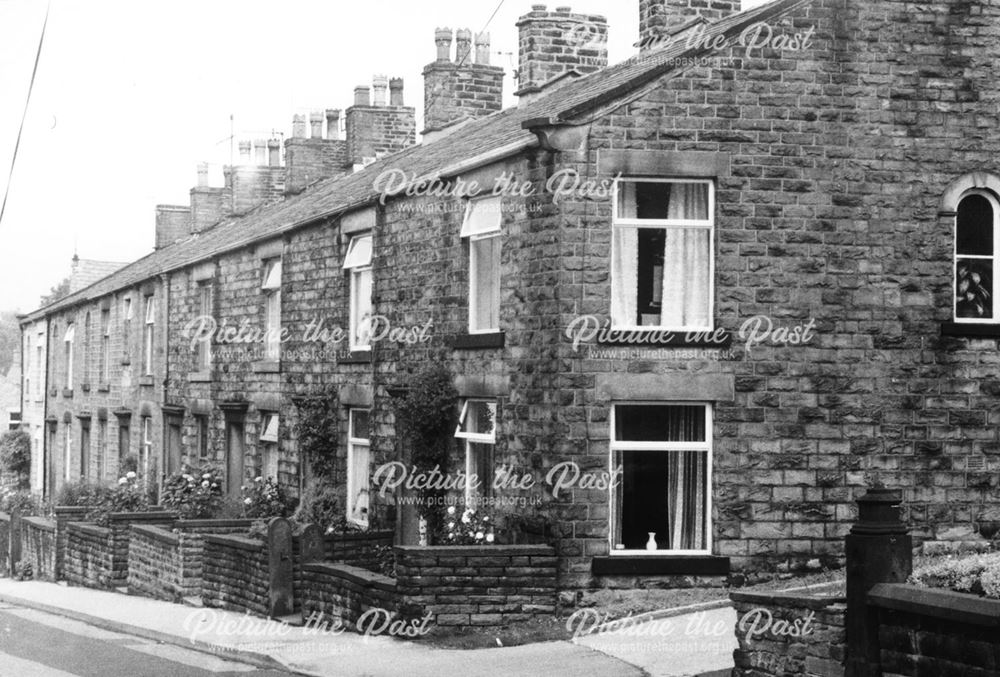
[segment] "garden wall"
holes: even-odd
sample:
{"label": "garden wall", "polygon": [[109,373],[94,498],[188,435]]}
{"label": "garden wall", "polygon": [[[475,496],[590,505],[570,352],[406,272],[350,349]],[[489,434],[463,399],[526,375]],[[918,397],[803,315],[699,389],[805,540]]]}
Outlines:
{"label": "garden wall", "polygon": [[128,586],[129,594],[137,594],[170,601],[179,601],[186,597],[201,596],[204,547],[204,533],[227,534],[246,532],[253,520],[185,520],[174,522],[172,527],[133,524],[131,528],[129,551]]}
{"label": "garden wall", "polygon": [[346,626],[353,628],[361,615],[372,609],[384,610],[394,617],[401,611],[395,579],[352,565],[323,562],[303,563],[303,592],[302,609],[303,617],[313,622],[339,620]]}
{"label": "garden wall", "polygon": [[21,561],[31,565],[33,579],[52,581],[56,580],[57,554],[57,523],[53,520],[37,517],[26,517],[21,520],[20,538],[21,542]]}
{"label": "garden wall", "polygon": [[119,588],[127,586],[128,580],[130,529],[132,524],[171,525],[174,519],[174,514],[163,512],[142,512],[138,513],[113,513],[109,515],[107,528],[92,523],[70,522],[66,525],[67,538],[63,566],[63,577],[70,583],[90,587],[109,588]]}
{"label": "garden wall", "polygon": [[736,634],[739,646],[734,652],[735,666],[732,677],[840,677],[844,675],[846,598],[839,596],[822,596],[814,594],[781,594],[732,592],[729,596],[737,613]]}
{"label": "garden wall", "polygon": [[0,576],[7,576],[10,572],[9,552],[11,535],[11,515],[0,511]]}
{"label": "garden wall", "polygon": [[873,588],[868,597],[870,606],[877,611],[879,622],[878,633],[882,673],[910,677],[930,675],[957,675],[983,677],[1000,677],[1000,601],[977,597],[973,595],[901,584],[879,584]]}
{"label": "garden wall", "polygon": [[372,571],[378,571],[376,548],[380,546],[392,546],[394,542],[394,531],[377,531],[328,535],[324,537],[325,560],[332,562],[342,563],[351,565]]}
{"label": "garden wall", "polygon": [[410,609],[422,608],[424,613],[431,612],[431,626],[502,626],[513,621],[526,620],[534,616],[552,616],[556,605],[557,558],[553,547],[541,545],[493,546],[400,546],[395,547],[397,584],[401,604]]}
{"label": "garden wall", "polygon": [[63,566],[68,538],[67,530],[69,522],[82,521],[90,508],[74,506],[56,506],[53,510],[56,528],[55,535],[55,548],[54,579],[59,580],[63,579]]}
{"label": "garden wall", "polygon": [[234,535],[203,535],[204,545],[202,583],[202,600],[205,606],[248,612],[264,617],[268,616],[270,579],[268,548],[262,540]]}

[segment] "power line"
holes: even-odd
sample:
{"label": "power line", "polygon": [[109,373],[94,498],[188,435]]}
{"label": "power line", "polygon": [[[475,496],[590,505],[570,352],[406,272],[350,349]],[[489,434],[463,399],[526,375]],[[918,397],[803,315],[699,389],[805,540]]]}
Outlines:
{"label": "power line", "polygon": [[10,191],[13,173],[21,140],[27,113],[40,59],[51,4],[51,0],[48,1],[47,6],[39,41],[24,108],[14,149],[8,176],[8,182],[5,191],[3,202],[0,206],[0,223],[1,225]]}

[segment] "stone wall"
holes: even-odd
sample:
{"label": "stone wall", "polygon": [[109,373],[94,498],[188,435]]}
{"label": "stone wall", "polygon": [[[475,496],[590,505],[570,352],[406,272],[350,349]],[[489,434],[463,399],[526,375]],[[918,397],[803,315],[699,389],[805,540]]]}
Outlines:
{"label": "stone wall", "polygon": [[1000,601],[981,598],[966,594],[899,584],[879,584],[869,594],[870,606],[878,612],[880,654],[882,674],[897,677],[917,677],[925,675],[955,675],[985,677],[1000,677]]}
{"label": "stone wall", "polygon": [[302,612],[304,617],[314,623],[340,620],[346,627],[355,628],[359,617],[372,610],[382,610],[394,617],[400,610],[400,602],[395,579],[350,564],[316,563],[303,563],[303,588]]}
{"label": "stone wall", "polygon": [[262,540],[233,535],[203,535],[204,547],[202,581],[202,600],[205,606],[243,611],[267,617],[269,608],[269,594],[270,580],[267,546]]}
{"label": "stone wall", "polygon": [[201,595],[204,547],[203,534],[228,534],[245,532],[253,520],[184,520],[175,522],[171,528],[164,526],[132,525],[129,544],[128,587],[130,594],[137,594],[173,601]]}
{"label": "stone wall", "polygon": [[24,517],[21,522],[21,561],[31,565],[33,578],[37,580],[44,580],[51,581],[56,580],[57,552],[57,526],[55,521],[39,517]]}
{"label": "stone wall", "polygon": [[401,603],[410,608],[422,608],[424,613],[431,612],[431,626],[502,626],[514,621],[526,620],[534,616],[550,616],[555,612],[556,597],[557,560],[554,549],[548,546],[399,546],[395,547],[397,583]]}
{"label": "stone wall", "polygon": [[382,546],[392,546],[394,539],[394,531],[371,531],[373,532],[339,534],[326,536],[324,540],[325,550],[325,558],[331,562],[346,564],[372,571],[377,571],[375,547]]}
{"label": "stone wall", "polygon": [[836,596],[819,596],[815,594],[777,594],[732,592],[730,596],[737,614],[736,634],[739,646],[734,652],[735,666],[732,677],[843,677],[846,639],[845,630],[846,598]]}
{"label": "stone wall", "polygon": [[127,559],[127,552],[117,554],[111,529],[90,523],[78,522],[69,522],[66,530],[67,538],[66,547],[62,569],[62,574],[66,581],[72,584],[89,587],[110,589],[118,587],[119,579],[115,564],[116,559]]}
{"label": "stone wall", "polygon": [[57,506],[53,509],[55,520],[55,544],[54,577],[57,581],[63,578],[63,567],[67,542],[67,527],[69,522],[82,520],[89,508],[77,506]]}

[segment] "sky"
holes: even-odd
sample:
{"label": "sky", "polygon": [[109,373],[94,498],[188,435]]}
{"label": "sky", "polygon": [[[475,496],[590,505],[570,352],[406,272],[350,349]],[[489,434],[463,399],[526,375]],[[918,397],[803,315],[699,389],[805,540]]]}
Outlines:
{"label": "sky", "polygon": [[[417,108],[419,131],[423,106],[422,67],[436,58],[433,37],[435,27],[487,29],[492,36],[492,63],[506,68],[505,105],[514,105],[512,72],[516,66],[516,20],[539,0],[288,0],[280,3],[251,0],[51,0],[45,37],[0,231],[0,310],[30,311],[38,306],[38,298],[68,274],[74,251],[82,258],[128,262],[150,253],[153,244],[155,204],[186,204],[199,162],[211,162],[213,185],[221,185],[221,166],[230,162],[230,140],[291,134],[292,114],[350,106],[355,85],[370,85],[374,73],[405,78],[404,102]],[[45,0],[0,0],[0,192],[8,187],[7,179],[46,10]],[[604,14],[609,21],[609,57],[612,64],[633,56],[638,35],[638,0],[557,0],[548,6],[569,4],[575,12]]]}

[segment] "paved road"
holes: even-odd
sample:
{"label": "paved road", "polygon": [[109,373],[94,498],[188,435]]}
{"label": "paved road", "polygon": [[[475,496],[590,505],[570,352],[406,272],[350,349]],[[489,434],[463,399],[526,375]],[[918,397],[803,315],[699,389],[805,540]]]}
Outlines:
{"label": "paved road", "polygon": [[292,674],[284,671],[260,669],[252,665],[222,659],[211,655],[136,637],[102,630],[80,622],[28,609],[0,603],[0,677],[285,677]]}

